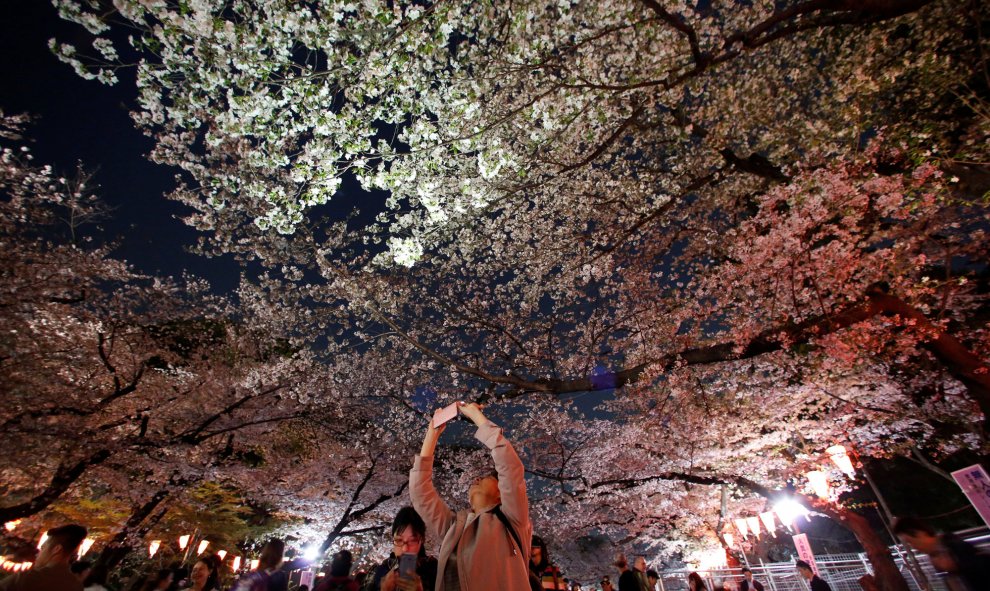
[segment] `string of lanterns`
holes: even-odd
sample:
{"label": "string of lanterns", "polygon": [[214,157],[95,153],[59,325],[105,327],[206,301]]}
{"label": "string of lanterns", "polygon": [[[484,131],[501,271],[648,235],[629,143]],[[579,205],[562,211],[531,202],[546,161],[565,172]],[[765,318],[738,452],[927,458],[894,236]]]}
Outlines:
{"label": "string of lanterns", "polygon": [[[777,522],[791,530],[797,517],[803,516],[810,522],[810,513],[808,509],[792,499],[784,499],[774,505],[770,511],[760,513],[756,516],[735,518],[734,523],[743,540],[750,534],[758,538],[765,531],[776,538]],[[832,445],[824,452],[840,471],[850,478],[854,477],[856,472],[851,459],[845,447],[841,445]],[[805,474],[810,489],[820,499],[830,499],[832,492],[827,472],[820,470],[811,470]],[[722,536],[730,547],[734,547],[735,537],[727,533]],[[860,507],[875,507],[876,503],[864,503],[857,505],[849,505],[849,508]]]}

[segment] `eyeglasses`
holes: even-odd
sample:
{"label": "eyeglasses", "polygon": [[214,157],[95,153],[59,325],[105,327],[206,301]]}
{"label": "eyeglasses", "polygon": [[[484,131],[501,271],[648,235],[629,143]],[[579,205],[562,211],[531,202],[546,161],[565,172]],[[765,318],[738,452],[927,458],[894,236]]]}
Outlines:
{"label": "eyeglasses", "polygon": [[404,548],[417,547],[422,544],[422,539],[418,537],[407,539],[397,538],[393,538],[393,542],[396,547]]}

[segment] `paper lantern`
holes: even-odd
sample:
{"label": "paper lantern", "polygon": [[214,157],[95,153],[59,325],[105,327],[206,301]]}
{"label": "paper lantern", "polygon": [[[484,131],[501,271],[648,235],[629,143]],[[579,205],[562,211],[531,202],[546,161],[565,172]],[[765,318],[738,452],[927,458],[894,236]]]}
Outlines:
{"label": "paper lantern", "polygon": [[159,549],[161,544],[161,540],[155,540],[149,543],[149,556],[153,558]]}

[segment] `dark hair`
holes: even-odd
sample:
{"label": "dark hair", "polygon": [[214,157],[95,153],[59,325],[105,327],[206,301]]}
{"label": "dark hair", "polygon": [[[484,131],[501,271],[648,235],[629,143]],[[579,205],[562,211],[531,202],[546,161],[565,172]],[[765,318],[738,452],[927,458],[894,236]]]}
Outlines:
{"label": "dark hair", "polygon": [[795,567],[801,569],[806,569],[810,571],[813,570],[808,562],[807,562],[803,560],[797,560],[795,563]]}
{"label": "dark hair", "polygon": [[743,567],[741,570],[742,573],[752,572],[750,568],[748,567]]}
{"label": "dark hair", "polygon": [[143,591],[152,591],[156,589],[161,582],[173,576],[173,569],[161,569],[154,574],[147,577],[141,589]]}
{"label": "dark hair", "polygon": [[646,575],[649,578],[653,578],[658,579],[660,578],[657,572],[657,571],[650,569],[651,570],[647,570]]}
{"label": "dark hair", "polygon": [[341,550],[334,555],[330,567],[330,576],[335,577],[345,577],[349,575],[353,560],[351,552],[347,550]]}
{"label": "dark hair", "polygon": [[66,554],[71,556],[75,554],[80,545],[87,535],[87,531],[85,527],[75,524],[70,524],[50,529],[47,533],[48,539],[54,545],[60,546]]}
{"label": "dark hair", "polygon": [[391,531],[393,536],[399,534],[408,527],[412,527],[414,533],[425,540],[426,534],[426,526],[424,521],[412,506],[404,506],[396,514],[392,523]]}
{"label": "dark hair", "polygon": [[900,517],[895,520],[892,528],[895,535],[907,535],[914,536],[919,533],[926,534],[930,536],[935,536],[936,532],[929,523],[921,519],[913,517]]}
{"label": "dark hair", "polygon": [[[533,569],[540,574],[544,570],[550,566],[550,561],[549,554],[546,543],[538,536],[532,535],[531,548],[541,548],[541,558],[540,563],[533,565]],[[532,565],[532,560],[530,562]]]}
{"label": "dark hair", "polygon": [[689,591],[691,588],[691,583],[695,582],[694,591],[707,591],[707,587],[700,575],[696,572],[691,572],[688,576],[688,583]]}
{"label": "dark hair", "polygon": [[301,584],[297,589],[297,591],[309,591],[309,586],[305,584]]}
{"label": "dark hair", "polygon": [[219,573],[220,559],[215,555],[210,555],[202,556],[195,562],[201,562],[205,564],[209,570],[209,575],[204,586],[204,590],[219,589]]}
{"label": "dark hair", "polygon": [[284,552],[285,544],[283,540],[277,538],[273,538],[266,543],[261,552],[259,559],[258,570],[274,569],[282,562]]}
{"label": "dark hair", "polygon": [[89,561],[75,561],[70,566],[70,571],[74,574],[79,574],[87,570],[92,568],[93,564]]}

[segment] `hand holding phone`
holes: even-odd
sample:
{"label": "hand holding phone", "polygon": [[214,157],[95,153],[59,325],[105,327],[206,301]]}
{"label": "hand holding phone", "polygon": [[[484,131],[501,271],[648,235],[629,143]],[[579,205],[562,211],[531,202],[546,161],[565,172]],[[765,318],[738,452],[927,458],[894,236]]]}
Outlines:
{"label": "hand holding phone", "polygon": [[434,413],[432,423],[434,429],[438,428],[448,422],[454,419],[458,416],[460,402],[455,402],[447,406],[439,409]]}
{"label": "hand holding phone", "polygon": [[417,555],[413,553],[403,553],[400,558],[398,568],[400,578],[410,578],[415,575],[415,571],[417,559]]}

